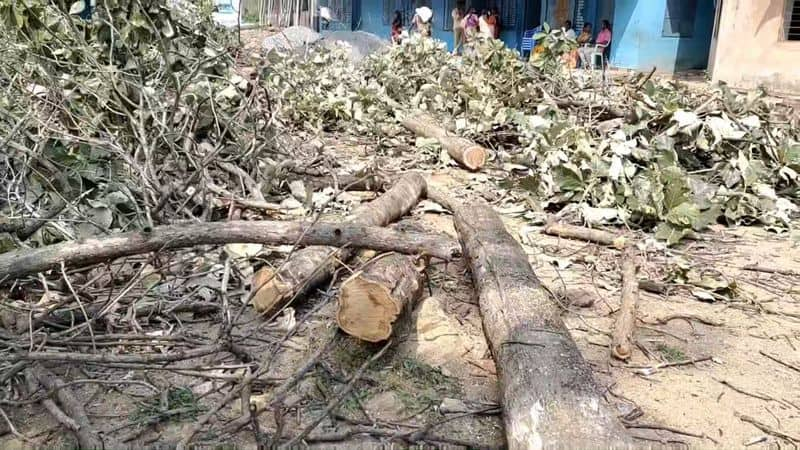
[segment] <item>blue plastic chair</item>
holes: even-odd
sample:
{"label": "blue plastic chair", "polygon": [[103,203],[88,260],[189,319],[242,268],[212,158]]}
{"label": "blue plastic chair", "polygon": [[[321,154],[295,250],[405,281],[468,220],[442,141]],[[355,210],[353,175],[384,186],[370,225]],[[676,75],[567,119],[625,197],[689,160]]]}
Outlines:
{"label": "blue plastic chair", "polygon": [[541,31],[542,27],[540,25],[539,27],[529,30],[524,31],[521,43],[520,53],[524,57],[526,52],[531,53],[534,48],[536,43],[534,39],[534,36]]}

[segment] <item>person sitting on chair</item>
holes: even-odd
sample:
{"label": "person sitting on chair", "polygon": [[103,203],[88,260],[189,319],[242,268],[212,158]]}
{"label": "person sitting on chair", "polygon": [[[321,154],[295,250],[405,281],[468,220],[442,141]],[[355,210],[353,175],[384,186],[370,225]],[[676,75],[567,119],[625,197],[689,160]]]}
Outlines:
{"label": "person sitting on chair", "polygon": [[586,46],[580,48],[580,56],[584,68],[588,68],[595,63],[592,60],[594,54],[602,54],[604,60],[605,58],[606,51],[612,40],[612,31],[610,22],[607,20],[602,20],[602,27],[595,40],[595,44]]}
{"label": "person sitting on chair", "polygon": [[576,34],[573,28],[572,23],[570,20],[566,20],[563,25],[562,30],[563,31],[566,38],[571,39],[576,39]]}

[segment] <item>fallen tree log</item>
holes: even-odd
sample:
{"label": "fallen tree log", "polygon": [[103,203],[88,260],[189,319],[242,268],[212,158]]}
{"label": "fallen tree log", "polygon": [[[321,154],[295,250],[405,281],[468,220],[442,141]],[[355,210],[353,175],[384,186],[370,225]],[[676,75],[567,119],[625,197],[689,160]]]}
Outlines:
{"label": "fallen tree log", "polygon": [[634,254],[629,248],[623,253],[622,266],[622,276],[621,305],[618,312],[612,337],[611,354],[616,358],[622,360],[626,360],[630,358],[632,354],[632,346],[631,341],[635,329],[636,315],[636,310],[639,297],[637,276],[636,278],[637,267]]}
{"label": "fallen tree log", "polygon": [[[297,295],[322,283],[331,276],[338,265],[338,261],[347,260],[352,254],[351,250],[320,246],[311,246],[298,251],[275,273],[268,267],[255,274],[252,286],[252,303],[256,310],[265,315],[271,314],[283,307]],[[425,191],[426,182],[419,174],[411,173],[398,179],[390,189],[378,198],[358,208],[348,222],[352,224],[368,226],[384,226],[409,212],[418,202]]]}
{"label": "fallen tree log", "polygon": [[438,140],[443,149],[445,149],[451,157],[464,167],[470,170],[475,171],[481,169],[485,164],[488,152],[484,147],[479,145],[468,139],[450,134],[446,129],[438,125],[434,119],[428,115],[423,113],[414,113],[405,117],[401,121],[402,125],[419,136],[429,138],[434,138]]}
{"label": "fallen tree log", "polygon": [[628,243],[627,238],[607,231],[559,223],[550,223],[544,227],[544,233],[550,235],[566,238],[586,241],[614,247],[618,249],[623,249]]}
{"label": "fallen tree log", "polygon": [[381,342],[391,337],[396,319],[413,306],[421,294],[424,276],[411,257],[393,253],[378,256],[370,261],[359,271],[342,283],[338,300],[337,323],[343,331],[359,339],[370,342]]}
{"label": "fallen tree log", "polygon": [[521,247],[505,229],[501,220],[488,204],[482,201],[459,205],[434,190],[434,200],[452,208],[456,228],[459,234],[477,292],[485,332],[497,364],[507,440],[510,449],[572,448],[620,448],[630,444],[630,439],[601,394],[593,378],[591,368],[583,358],[560,317],[561,311],[545,290],[529,265],[527,256]]}
{"label": "fallen tree log", "polygon": [[[308,245],[330,245],[338,247],[348,245],[358,248],[369,248],[380,251],[394,251],[411,254],[424,254],[438,258],[451,259],[460,253],[457,243],[442,234],[431,234],[411,232],[402,232],[370,225],[383,225],[396,215],[388,212],[376,211],[360,223],[326,223],[266,221],[235,221],[163,226],[155,228],[149,232],[122,233],[108,237],[85,239],[66,242],[34,249],[20,249],[0,255],[0,281],[37,273],[58,267],[62,262],[68,266],[84,266],[125,256],[200,245],[215,245],[233,243],[260,243],[270,245],[281,245],[298,243]],[[409,198],[398,211],[407,211],[412,200]],[[393,200],[402,195],[412,196],[414,192],[397,193]]]}

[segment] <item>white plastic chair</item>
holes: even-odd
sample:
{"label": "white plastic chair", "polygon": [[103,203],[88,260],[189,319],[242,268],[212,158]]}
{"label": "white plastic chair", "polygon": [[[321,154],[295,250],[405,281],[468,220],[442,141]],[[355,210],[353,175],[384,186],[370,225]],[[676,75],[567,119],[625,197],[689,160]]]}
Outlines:
{"label": "white plastic chair", "polygon": [[[604,85],[606,81],[606,71],[607,59],[605,56],[605,51],[610,43],[606,45],[595,44],[589,54],[588,62],[584,52],[580,52],[581,60],[583,68],[589,70],[593,79],[594,72],[598,64],[601,68],[600,75],[601,81]],[[592,47],[590,44],[585,47]]]}

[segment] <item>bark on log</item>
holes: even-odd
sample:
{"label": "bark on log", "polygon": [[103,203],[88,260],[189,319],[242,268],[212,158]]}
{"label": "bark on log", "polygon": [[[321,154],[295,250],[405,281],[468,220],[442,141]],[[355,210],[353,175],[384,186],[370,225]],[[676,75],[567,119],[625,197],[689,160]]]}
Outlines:
{"label": "bark on log", "polygon": [[454,219],[477,291],[485,332],[497,364],[508,445],[510,449],[571,448],[619,448],[630,445],[629,437],[603,398],[593,378],[591,368],[583,358],[560,317],[560,309],[543,288],[530,266],[525,252],[504,227],[502,221],[489,205],[482,201],[460,206],[448,201],[454,208]]}
{"label": "bark on log", "polygon": [[[284,306],[297,295],[322,283],[330,277],[338,265],[338,261],[346,260],[352,255],[351,251],[346,249],[338,250],[332,247],[312,246],[298,251],[274,274],[271,269],[263,269],[254,277],[252,302],[256,310],[265,315],[270,315]],[[425,191],[426,182],[419,174],[411,173],[399,178],[394,186],[378,198],[358,208],[349,221],[352,224],[368,226],[385,226],[409,212],[418,202]]]}
{"label": "bark on log", "polygon": [[200,245],[213,245],[233,243],[260,243],[270,245],[281,245],[298,243],[306,245],[330,245],[338,247],[348,245],[358,248],[369,248],[380,251],[394,251],[411,254],[423,254],[448,260],[460,254],[458,245],[446,235],[397,231],[380,227],[403,214],[415,205],[419,195],[407,181],[392,196],[363,211],[362,220],[355,220],[351,223],[325,223],[266,221],[232,221],[156,227],[150,232],[122,233],[108,237],[76,240],[34,249],[20,249],[0,255],[0,282],[56,268],[63,262],[66,266],[84,266],[125,256]]}
{"label": "bark on log", "polygon": [[485,164],[488,151],[483,147],[468,139],[450,134],[446,129],[438,125],[434,119],[428,115],[423,113],[415,113],[402,119],[402,125],[420,137],[434,138],[438,140],[443,149],[445,149],[451,157],[464,167],[472,171],[480,170]]}
{"label": "bark on log", "polygon": [[623,249],[628,243],[626,236],[620,236],[607,231],[559,223],[550,223],[543,230],[545,234],[566,238],[582,240],[596,243],[608,246],[612,246],[618,249]]}
{"label": "bark on log", "polygon": [[611,355],[620,360],[625,360],[629,359],[632,353],[632,346],[631,341],[635,328],[636,314],[636,310],[639,297],[637,277],[636,275],[637,269],[635,258],[635,254],[628,248],[623,254],[622,265],[622,276],[621,305],[617,315],[614,331],[612,335]]}
{"label": "bark on log", "polygon": [[422,272],[415,265],[411,257],[394,253],[379,256],[368,262],[362,270],[355,273],[342,284],[338,300],[337,323],[343,331],[359,339],[370,342],[381,342],[391,337],[395,323],[400,316],[414,305],[421,294],[423,285]]}

